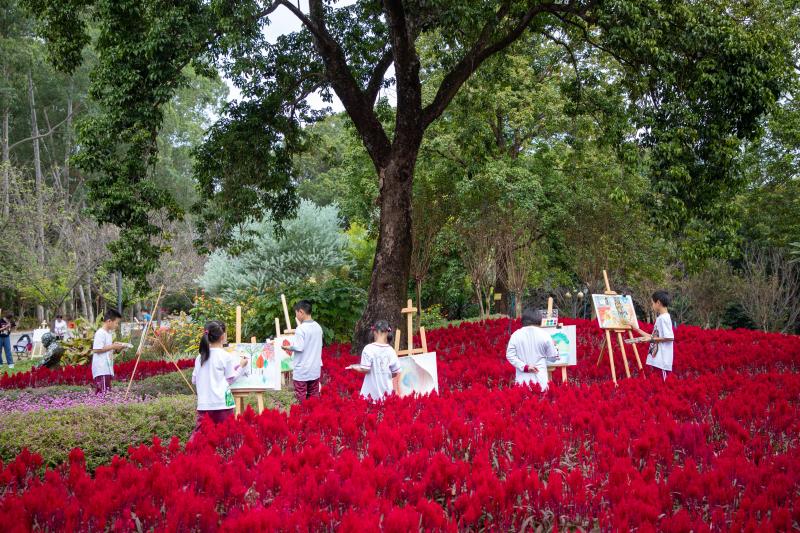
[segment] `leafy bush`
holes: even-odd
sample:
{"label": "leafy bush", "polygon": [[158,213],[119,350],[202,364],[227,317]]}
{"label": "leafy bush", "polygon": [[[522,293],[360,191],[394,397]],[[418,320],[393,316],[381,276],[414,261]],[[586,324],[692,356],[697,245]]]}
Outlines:
{"label": "leafy bush", "polygon": [[[209,320],[216,320],[224,322],[229,329],[235,328],[236,304],[225,300],[219,297],[210,297],[204,294],[198,296],[195,300],[194,305],[191,311],[192,321],[196,323],[202,328]],[[243,305],[243,310],[247,312],[248,306]]]}
{"label": "leafy bush", "polygon": [[126,455],[128,447],[151,442],[154,435],[166,440],[174,435],[185,441],[191,433],[196,422],[196,401],[194,396],[185,395],[159,398],[150,402],[94,407],[82,407],[26,413],[7,413],[0,415],[0,460],[7,462],[11,460],[25,448],[42,455],[45,465],[54,466],[65,461],[73,447],[81,447],[86,455],[87,466],[92,470],[102,464],[110,462],[114,455]]}
{"label": "leafy bush", "polygon": [[199,281],[202,288],[211,294],[231,297],[238,291],[244,290],[259,293],[277,285],[292,285],[314,278],[321,279],[331,272],[343,267],[347,262],[345,251],[349,239],[341,232],[338,209],[334,206],[318,207],[310,201],[302,201],[294,218],[281,223],[282,234],[280,238],[276,237],[274,223],[270,217],[250,224],[235,238],[234,246],[241,247],[241,253],[235,256],[219,251],[212,254],[206,265],[204,274]]}
{"label": "leafy bush", "polygon": [[[138,396],[156,397],[161,396],[191,394],[185,382],[180,376],[180,372],[176,371],[159,375],[153,376],[143,380],[134,382],[131,388],[131,394]],[[191,383],[192,368],[188,368],[181,371],[189,382]]]}
{"label": "leafy bush", "polygon": [[17,400],[22,395],[27,395],[34,398],[59,396],[63,394],[68,394],[87,390],[87,385],[55,385],[55,386],[31,388],[27,389],[14,389],[0,390],[0,399],[6,399],[10,401]]}
{"label": "leafy bush", "polygon": [[446,317],[443,316],[441,305],[437,304],[424,309],[423,308],[420,325],[429,331],[435,329],[445,327],[448,323]]}
{"label": "leafy bush", "polygon": [[94,333],[102,326],[103,320],[101,314],[93,323],[83,318],[78,318],[75,322],[75,328],[71,338],[60,343],[66,349],[61,359],[61,364],[66,365],[80,365],[87,364],[91,361]]}
{"label": "leafy bush", "polygon": [[[254,336],[261,340],[275,334],[274,318],[279,316],[281,323],[281,329],[285,328],[285,321],[280,299],[281,292],[286,295],[288,305],[292,306],[294,302],[304,299],[312,302],[314,319],[322,326],[325,342],[329,344],[333,342],[346,342],[351,338],[356,322],[360,316],[366,301],[366,291],[345,281],[334,278],[320,284],[307,284],[266,291],[252,300],[246,314],[244,326],[245,338]],[[294,313],[290,310],[290,318],[294,324]]]}

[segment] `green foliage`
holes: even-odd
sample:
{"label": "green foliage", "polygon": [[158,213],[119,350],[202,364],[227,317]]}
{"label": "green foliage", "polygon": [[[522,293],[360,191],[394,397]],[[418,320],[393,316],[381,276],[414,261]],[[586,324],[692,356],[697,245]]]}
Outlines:
{"label": "green foliage", "polygon": [[347,238],[340,232],[338,213],[336,206],[318,207],[304,200],[300,206],[295,217],[280,223],[280,235],[276,236],[272,218],[267,218],[247,225],[238,236],[239,245],[244,249],[239,255],[233,256],[223,251],[215,252],[208,260],[203,277],[199,281],[202,288],[210,294],[230,297],[239,291],[261,293],[277,285],[297,284],[312,279],[323,280],[336,270],[345,265]]}
{"label": "green foliage", "polygon": [[285,328],[285,322],[279,294],[285,294],[290,310],[290,318],[294,329],[294,314],[291,308],[294,302],[303,299],[311,301],[313,305],[313,317],[322,326],[325,343],[338,342],[347,342],[351,337],[353,330],[366,302],[366,291],[345,281],[334,278],[323,283],[292,286],[279,290],[270,289],[254,298],[247,310],[244,328],[244,337],[256,336],[260,341],[275,334],[274,317],[280,317],[281,329]]}
{"label": "green foliage", "polygon": [[195,299],[194,306],[190,313],[192,318],[199,326],[204,327],[205,323],[213,320],[223,322],[230,332],[235,327],[236,313],[236,303],[229,302],[219,297],[212,297],[202,294]]}
{"label": "green foliage", "polygon": [[134,381],[131,390],[132,397],[145,397],[152,398],[164,396],[181,395],[191,394],[187,386],[185,381],[180,377],[181,372],[190,384],[193,368],[188,368],[179,372],[177,371],[150,377],[143,380]]}
{"label": "green foliage", "polygon": [[426,328],[426,331],[446,327],[447,323],[447,319],[442,315],[442,307],[437,304],[423,309],[421,316],[420,326]]}
{"label": "green foliage", "polygon": [[359,286],[365,289],[368,287],[375,255],[376,242],[374,238],[370,236],[366,229],[358,223],[351,223],[350,227],[346,232],[348,242],[346,252],[349,264],[351,265],[349,271],[349,277]]}
{"label": "green foliage", "polygon": [[92,358],[92,351],[94,336],[95,332],[103,326],[103,316],[98,316],[93,324],[84,318],[78,318],[75,322],[75,328],[71,338],[61,343],[65,350],[61,360],[61,365],[88,365]]}
{"label": "green foliage", "polygon": [[66,461],[71,450],[76,447],[81,447],[86,455],[87,467],[92,470],[100,465],[109,463],[114,455],[125,456],[129,447],[151,442],[154,435],[166,441],[174,435],[185,441],[195,426],[196,416],[196,397],[188,395],[159,398],[149,402],[93,407],[81,407],[20,413],[13,412],[0,414],[0,459],[7,463],[25,447],[42,455],[45,465],[53,467]]}

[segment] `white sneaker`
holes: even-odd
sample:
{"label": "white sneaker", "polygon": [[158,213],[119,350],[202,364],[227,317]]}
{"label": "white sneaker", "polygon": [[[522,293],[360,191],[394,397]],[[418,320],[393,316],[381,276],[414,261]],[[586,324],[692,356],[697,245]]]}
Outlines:
{"label": "white sneaker", "polygon": [[14,369],[14,365],[12,364],[7,366],[9,367],[8,368],[10,369]]}

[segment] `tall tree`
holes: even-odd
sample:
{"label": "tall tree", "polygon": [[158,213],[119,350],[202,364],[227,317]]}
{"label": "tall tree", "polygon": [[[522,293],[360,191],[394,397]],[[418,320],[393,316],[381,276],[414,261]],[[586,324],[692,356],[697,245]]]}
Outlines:
{"label": "tall tree", "polygon": [[[163,209],[177,217],[181,210],[148,179],[148,167],[155,156],[155,133],[162,118],[161,108],[183,81],[183,68],[192,61],[198,68],[216,61],[242,90],[245,100],[232,106],[211,132],[200,154],[198,176],[214,235],[224,236],[256,210],[271,209],[278,220],[296,208],[291,154],[304,147],[300,123],[314,117],[305,100],[318,90],[328,99],[336,92],[360,136],[378,175],[379,234],[367,306],[356,330],[355,349],[367,342],[370,324],[377,318],[397,319],[406,295],[412,246],[411,230],[413,174],[425,130],[441,115],[466,81],[489,58],[501,52],[527,32],[561,36],[567,46],[588,44],[606,51],[623,65],[631,100],[641,107],[640,123],[658,161],[655,190],[677,221],[687,210],[702,211],[709,201],[735,184],[727,170],[738,139],[754,134],[757,118],[777,100],[789,74],[789,43],[773,24],[762,24],[761,14],[786,9],[776,2],[753,3],[639,0],[475,1],[362,0],[338,9],[333,1],[309,0],[307,10],[289,0],[228,2],[223,0],[27,0],[43,23],[43,31],[60,66],[74,69],[89,38],[88,21],[99,29],[94,43],[100,58],[92,93],[106,112],[83,128],[83,166],[96,174],[91,189],[92,209],[99,220],[121,226],[120,241],[113,246],[117,267],[140,275],[154,268],[160,248],[152,243],[159,230],[148,217],[152,209]],[[279,8],[288,10],[302,22],[302,29],[269,43],[263,34],[272,14]],[[397,98],[392,120],[387,128],[375,103],[392,64]],[[423,65],[416,47],[422,37],[436,40],[440,54]],[[423,93],[423,80],[433,87]]]}

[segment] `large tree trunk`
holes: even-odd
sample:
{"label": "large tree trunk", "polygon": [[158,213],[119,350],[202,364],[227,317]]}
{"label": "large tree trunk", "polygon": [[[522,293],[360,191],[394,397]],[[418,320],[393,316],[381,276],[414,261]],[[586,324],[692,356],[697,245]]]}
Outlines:
{"label": "large tree trunk", "polygon": [[380,227],[367,304],[361,318],[357,323],[354,335],[353,349],[354,353],[360,353],[364,346],[372,341],[370,329],[374,322],[381,319],[388,320],[394,329],[400,326],[400,313],[407,299],[412,243],[411,225],[412,219],[411,207],[413,175],[419,144],[413,147],[409,147],[391,159],[389,163],[380,173],[379,187]]}

